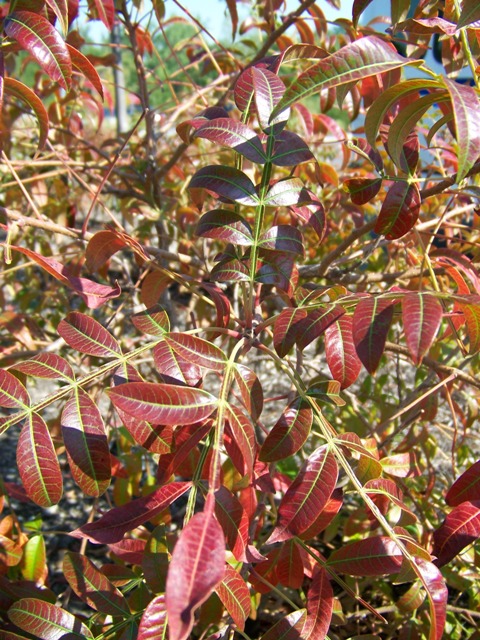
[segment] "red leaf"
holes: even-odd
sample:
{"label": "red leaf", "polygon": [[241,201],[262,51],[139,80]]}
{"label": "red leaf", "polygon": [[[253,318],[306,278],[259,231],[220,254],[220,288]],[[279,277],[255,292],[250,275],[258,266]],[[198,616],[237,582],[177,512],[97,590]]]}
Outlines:
{"label": "red leaf", "polygon": [[301,635],[302,640],[324,640],[329,629],[333,611],[333,606],[334,602],[333,591],[327,572],[323,568],[319,567],[315,572],[309,589],[307,595],[307,617]]}
{"label": "red leaf", "polygon": [[161,343],[156,345],[153,350],[153,354],[155,365],[158,371],[166,381],[170,381],[180,384],[191,386],[196,386],[202,377],[202,370],[198,365],[188,362],[184,357],[173,351],[166,341],[162,341]]}
{"label": "red leaf", "polygon": [[410,183],[403,181],[393,183],[388,191],[383,203],[374,229],[375,233],[383,235],[389,240],[398,239],[410,231],[414,226],[418,218],[420,209],[421,201],[420,193],[416,183]]}
{"label": "red leaf", "polygon": [[415,364],[420,364],[421,360],[432,344],[441,322],[443,313],[443,309],[441,303],[432,295],[420,293],[409,293],[402,299],[402,312],[405,334],[408,348]]}
{"label": "red leaf", "polygon": [[99,322],[84,314],[77,312],[71,312],[67,316],[58,326],[57,331],[67,344],[78,351],[90,355],[100,357],[116,357],[122,353],[119,345],[115,338]]}
{"label": "red leaf", "polygon": [[222,529],[211,512],[202,512],[194,515],[183,530],[177,542],[173,552],[167,578],[166,591],[166,605],[168,614],[169,632],[170,640],[186,640],[194,624],[193,613],[210,595],[225,576],[225,541]]}
{"label": "red leaf", "polygon": [[40,640],[60,640],[68,635],[69,638],[94,638],[90,629],[71,614],[63,609],[43,600],[35,598],[22,598],[13,604],[8,611],[9,620],[22,630],[32,634],[36,638]]}
{"label": "red leaf", "polygon": [[[12,95],[24,101],[27,105],[34,113],[38,121],[39,127],[39,137],[38,148],[42,149],[47,141],[49,129],[49,122],[48,113],[42,102],[34,92],[24,84],[13,78],[5,77],[3,80],[5,93]],[[0,90],[0,107],[2,103]]]}
{"label": "red leaf", "polygon": [[249,522],[248,515],[237,497],[222,485],[215,493],[215,514],[222,528],[225,535],[227,545],[236,559],[240,562],[245,562],[245,551],[249,536]]}
{"label": "red leaf", "polygon": [[250,591],[244,580],[234,568],[227,564],[226,567],[225,576],[215,590],[220,599],[237,627],[242,631],[245,626],[245,621],[250,614],[251,607],[250,596]]}
{"label": "red leaf", "polygon": [[303,583],[304,577],[304,568],[301,554],[298,546],[294,540],[288,540],[281,547],[277,562],[276,571],[278,580],[283,586],[294,589],[300,589]]}
{"label": "red leaf", "polygon": [[27,391],[23,384],[12,374],[4,369],[0,369],[0,406],[12,409],[23,409],[30,405],[30,399]]}
{"label": "red leaf", "polygon": [[22,47],[29,52],[51,79],[57,82],[64,90],[68,90],[71,84],[72,66],[69,53],[65,43],[60,35],[47,19],[41,15],[28,11],[14,11],[5,18],[4,27],[6,35],[17,40]]}
{"label": "red leaf", "polygon": [[306,619],[306,613],[305,609],[300,609],[287,615],[269,629],[261,638],[261,640],[299,640],[303,637],[301,635]]}
{"label": "red leaf", "polygon": [[438,568],[433,564],[421,558],[416,558],[415,562],[420,574],[422,583],[426,589],[430,604],[430,627],[429,640],[442,640],[446,619],[448,594],[448,590],[443,577]]}
{"label": "red leaf", "polygon": [[202,122],[195,132],[193,138],[199,137],[208,139],[221,145],[234,149],[235,151],[256,164],[261,164],[265,163],[266,159],[265,153],[260,139],[256,133],[246,125],[227,117],[223,118],[218,118]]}
{"label": "red leaf", "polygon": [[84,525],[69,534],[75,537],[88,539],[96,544],[111,544],[122,540],[125,533],[132,530],[151,519],[164,510],[175,500],[186,492],[191,486],[191,482],[173,482],[155,490],[147,496],[136,499],[122,506],[111,509],[95,522]]}
{"label": "red leaf", "polygon": [[290,110],[285,110],[280,117],[276,117],[270,120],[272,112],[283,96],[285,91],[285,86],[282,80],[275,74],[264,68],[256,67],[252,67],[248,70],[251,74],[251,78],[253,86],[256,109],[260,126],[265,132],[269,132],[272,125],[279,124],[283,127],[289,116]]}
{"label": "red leaf", "polygon": [[222,240],[236,245],[249,246],[253,243],[252,231],[250,225],[239,215],[235,212],[224,209],[214,209],[204,214],[200,220],[196,229],[196,234],[201,237],[207,237]]}
{"label": "red leaf", "polygon": [[234,370],[235,380],[239,388],[243,404],[247,411],[254,421],[260,417],[263,407],[263,391],[261,383],[255,373],[245,365],[237,364]]}
{"label": "red leaf", "polygon": [[111,476],[111,468],[109,447],[104,424],[99,409],[88,394],[82,388],[77,388],[73,397],[68,400],[63,409],[61,419],[62,433],[71,472],[75,481],[87,495],[98,497],[104,493],[110,484]]}
{"label": "red leaf", "polygon": [[147,334],[162,337],[170,330],[170,323],[168,313],[159,305],[155,305],[155,306],[133,315],[130,318],[135,327],[141,332]]}
{"label": "red leaf", "polygon": [[460,504],[454,508],[452,512],[448,514],[442,525],[434,532],[433,539],[433,553],[436,557],[434,564],[439,567],[451,561],[460,551],[480,537],[480,501],[471,502],[467,501]]}
{"label": "red leaf", "polygon": [[23,484],[30,499],[40,506],[47,507],[57,504],[62,495],[63,485],[61,470],[48,428],[44,420],[37,414],[33,413],[29,416],[22,429],[17,444],[17,465]]}
{"label": "red leaf", "polygon": [[476,354],[480,349],[480,306],[477,304],[458,304],[459,307],[464,314],[469,340],[469,354]]}
{"label": "red leaf", "polygon": [[70,586],[80,599],[94,609],[107,615],[129,617],[130,609],[123,595],[110,581],[86,556],[68,550],[63,559],[63,573]]}
{"label": "red leaf", "polygon": [[199,337],[182,333],[172,333],[165,336],[165,340],[175,353],[181,357],[186,361],[197,366],[217,371],[223,371],[227,361],[225,354],[221,349],[210,342]]}
{"label": "red leaf", "polygon": [[480,500],[480,459],[471,466],[456,480],[447,493],[445,499],[447,504],[451,506],[455,506],[459,505],[463,502],[468,501],[472,502]]}
{"label": "red leaf", "polygon": [[115,18],[115,9],[114,0],[88,0],[89,8],[93,15],[99,19],[109,30],[113,29]]}
{"label": "red leaf", "polygon": [[294,454],[303,446],[307,439],[313,422],[313,412],[310,406],[297,397],[284,411],[268,435],[263,444],[260,452],[259,459],[265,462],[270,462],[280,460]]}
{"label": "red leaf", "polygon": [[269,539],[269,543],[279,542],[301,534],[312,525],[329,500],[335,487],[338,475],[338,467],[334,456],[325,445],[313,452],[301,467],[298,475],[285,494],[278,508],[278,518],[276,526]]}
{"label": "red leaf", "polygon": [[52,353],[45,352],[39,354],[28,360],[18,364],[13,367],[16,370],[30,376],[48,379],[61,379],[73,380],[75,377],[73,370],[69,363],[64,358]]}
{"label": "red leaf", "polygon": [[254,428],[250,420],[239,408],[234,405],[228,405],[226,414],[225,437],[225,446],[230,457],[234,465],[242,476],[252,473],[257,447]]}
{"label": "red leaf", "polygon": [[88,58],[82,54],[79,50],[66,43],[67,50],[68,50],[73,68],[79,71],[91,84],[99,94],[103,101],[104,97],[103,86],[100,78],[95,68]]}
{"label": "red leaf", "polygon": [[392,321],[395,301],[377,298],[372,296],[360,300],[356,308],[353,317],[352,333],[355,346],[359,358],[369,373],[374,373],[378,367],[384,348],[388,332]]}
{"label": "red leaf", "polygon": [[303,256],[304,252],[303,240],[302,235],[299,230],[288,225],[271,226],[261,237],[259,241],[259,246],[261,249],[279,251],[296,254]]}
{"label": "red leaf", "polygon": [[216,196],[237,202],[246,205],[256,205],[258,202],[258,197],[254,185],[248,177],[241,171],[232,167],[220,165],[211,165],[202,168],[196,172],[189,184],[189,188],[203,188],[212,193]]}
{"label": "red leaf", "polygon": [[273,333],[274,339],[274,347],[278,355],[283,358],[292,348],[299,337],[303,332],[301,323],[307,316],[307,311],[302,308],[297,308],[287,307],[280,312],[275,321]]}
{"label": "red leaf", "polygon": [[173,427],[170,425],[153,425],[149,422],[139,419],[122,411],[117,408],[117,411],[124,425],[129,432],[138,444],[152,453],[162,455],[170,452],[173,439]]}
{"label": "red leaf", "polygon": [[325,329],[325,349],[327,362],[333,378],[339,382],[342,389],[347,388],[356,381],[361,369],[361,362],[356,351],[352,334],[353,318],[345,314]]}
{"label": "red leaf", "polygon": [[301,533],[299,537],[304,540],[308,540],[315,537],[329,526],[333,519],[339,511],[343,504],[343,497],[341,489],[335,489],[330,498],[321,512],[309,528]]}
{"label": "red leaf", "polygon": [[138,632],[137,640],[159,640],[162,638],[166,638],[167,628],[167,614],[165,600],[165,595],[161,594],[156,597],[149,603],[142,616]]}
{"label": "red leaf", "polygon": [[95,272],[105,265],[110,258],[116,253],[127,246],[127,244],[122,236],[111,230],[104,230],[95,233],[89,241],[85,252],[86,264],[90,272]]}
{"label": "red leaf", "polygon": [[300,349],[302,350],[318,337],[334,322],[346,312],[340,305],[326,304],[321,304],[319,308],[309,312],[307,317],[298,324],[298,332],[297,343]]}
{"label": "red leaf", "polygon": [[386,536],[375,536],[344,545],[333,552],[329,557],[327,563],[334,571],[354,576],[380,576],[399,572],[403,561],[403,555],[401,550],[395,542]]}
{"label": "red leaf", "polygon": [[305,141],[301,137],[294,133],[289,131],[283,131],[280,135],[276,136],[271,161],[278,166],[293,166],[314,159],[313,155]]}
{"label": "red leaf", "polygon": [[114,406],[127,413],[140,419],[156,424],[171,425],[171,426],[192,424],[205,419],[215,410],[217,401],[214,396],[203,390],[169,384],[142,382],[131,382],[108,390],[108,394],[112,401]]}
{"label": "red leaf", "polygon": [[382,183],[382,178],[352,178],[344,180],[344,186],[350,195],[352,202],[358,205],[362,205],[365,204],[374,198],[380,190]]}
{"label": "red leaf", "polygon": [[296,206],[310,203],[310,198],[303,182],[298,178],[286,178],[278,181],[271,186],[264,199],[263,202],[266,206]]}

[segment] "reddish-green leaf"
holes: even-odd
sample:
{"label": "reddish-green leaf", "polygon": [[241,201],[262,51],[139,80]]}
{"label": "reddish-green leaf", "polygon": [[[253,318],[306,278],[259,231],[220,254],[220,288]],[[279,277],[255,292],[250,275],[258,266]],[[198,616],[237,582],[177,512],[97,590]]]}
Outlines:
{"label": "reddish-green leaf", "polygon": [[350,195],[352,202],[358,205],[362,205],[365,204],[374,198],[378,193],[382,184],[382,178],[352,178],[344,180],[344,186]]}
{"label": "reddish-green leaf", "polygon": [[334,322],[346,312],[340,305],[326,304],[308,313],[308,316],[302,321],[298,323],[298,328],[297,343],[300,349],[302,350],[318,337]]}
{"label": "reddish-green leaf", "polygon": [[98,408],[89,395],[79,387],[75,392],[73,397],[68,400],[64,407],[61,418],[62,433],[71,472],[74,479],[85,494],[98,497],[103,494],[109,486],[111,477],[111,463],[108,442],[102,417]]}
{"label": "reddish-green leaf", "polygon": [[65,610],[50,603],[36,598],[22,598],[13,604],[8,611],[9,620],[22,630],[32,634],[36,638],[40,640],[60,640],[68,635],[69,639],[78,638],[82,640],[93,637],[91,630],[74,616]]}
{"label": "reddish-green leaf", "polygon": [[34,92],[28,87],[14,78],[6,77],[3,80],[5,93],[20,99],[33,111],[38,121],[40,134],[38,145],[39,149],[43,148],[48,137],[49,129],[49,121],[48,114],[42,102]]}
{"label": "reddish-green leaf", "polygon": [[163,594],[157,596],[149,603],[142,616],[138,632],[137,640],[166,640],[167,636],[167,614],[165,600],[165,595]]}
{"label": "reddish-green leaf", "polygon": [[238,499],[238,498],[222,485],[218,489],[215,493],[215,514],[223,530],[228,547],[239,562],[245,561],[245,551],[249,534],[249,521],[247,513]]}
{"label": "reddish-green leaf", "polygon": [[252,423],[242,410],[234,405],[228,405],[226,416],[227,421],[225,428],[225,446],[235,466],[241,475],[251,474],[253,468],[257,447],[254,428]]}
{"label": "reddish-green leaf", "polygon": [[48,379],[62,379],[73,380],[75,377],[73,370],[69,363],[62,357],[52,353],[45,352],[37,355],[28,360],[18,364],[13,367],[16,370],[30,376]]}
{"label": "reddish-green leaf", "polygon": [[100,357],[116,357],[122,353],[119,344],[109,331],[102,326],[98,321],[86,315],[79,312],[71,312],[67,316],[58,326],[57,331],[67,344],[76,350],[89,355]]}
{"label": "reddish-green leaf", "polygon": [[272,112],[284,94],[285,90],[285,86],[282,80],[275,74],[265,68],[255,67],[251,67],[251,74],[254,92],[255,105],[260,125],[264,131],[269,132],[271,126],[277,124],[283,125],[288,120],[289,112],[283,113],[281,117],[271,119]]}
{"label": "reddish-green leaf", "polygon": [[177,353],[176,354],[166,341],[162,341],[161,343],[156,345],[153,350],[153,354],[155,365],[158,371],[166,381],[178,382],[178,384],[185,384],[191,386],[195,386],[202,377],[202,369],[197,365],[187,361],[184,357]]}
{"label": "reddish-green leaf", "polygon": [[244,629],[246,620],[250,614],[251,607],[250,596],[250,591],[244,580],[234,568],[227,564],[224,578],[218,585],[215,590],[220,599],[237,627],[242,630]]}
{"label": "reddish-green leaf", "polygon": [[196,172],[189,184],[189,188],[203,188],[212,193],[216,196],[237,202],[246,205],[256,205],[258,202],[258,197],[254,185],[248,177],[241,171],[233,167],[221,165],[211,165],[202,168]]}
{"label": "reddish-green leaf", "polygon": [[94,16],[98,18],[109,30],[113,29],[115,18],[115,9],[114,0],[88,0],[88,5]]}
{"label": "reddish-green leaf", "polygon": [[51,79],[59,83],[63,89],[68,90],[71,84],[72,66],[69,53],[65,43],[60,35],[47,19],[40,14],[29,11],[15,11],[5,18],[4,27],[6,35],[16,40],[26,50],[30,53]]}
{"label": "reddish-green leaf", "polygon": [[284,586],[288,588],[297,589],[301,589],[304,579],[304,569],[301,552],[297,544],[294,540],[288,540],[282,544],[278,558],[276,568],[276,573],[278,581]]}
{"label": "reddish-green leaf", "polygon": [[17,449],[17,464],[22,481],[29,498],[42,507],[49,507],[58,502],[62,496],[63,484],[61,470],[47,425],[40,415],[33,413],[27,419],[18,438]]}
{"label": "reddish-green leaf", "polygon": [[259,418],[262,412],[263,406],[263,389],[257,375],[249,368],[241,364],[237,364],[234,370],[234,374],[236,382],[240,391],[241,397],[248,414],[255,420]]}
{"label": "reddish-green leaf", "polygon": [[259,459],[265,462],[270,462],[280,460],[294,454],[303,446],[307,439],[313,423],[313,412],[310,406],[299,398],[297,398],[286,408],[268,435],[263,444],[260,452]]}
{"label": "reddish-green leaf", "polygon": [[300,640],[302,632],[306,619],[306,609],[300,609],[293,612],[280,619],[280,621],[273,625],[261,638],[261,640]]}
{"label": "reddish-green leaf", "polygon": [[357,354],[354,343],[352,331],[353,321],[352,317],[345,314],[325,329],[325,348],[327,363],[333,378],[339,382],[342,389],[346,388],[355,382],[360,372],[362,363]]}
{"label": "reddish-green leaf", "polygon": [[172,333],[165,336],[165,341],[173,350],[178,355],[188,362],[200,367],[218,371],[223,371],[227,361],[224,352],[218,347],[204,339],[184,333]]}
{"label": "reddish-green leaf", "polygon": [[269,539],[269,543],[279,542],[301,534],[312,525],[329,500],[335,487],[338,475],[338,467],[334,456],[325,445],[314,451],[303,464],[296,478],[285,494],[278,508],[278,518],[276,526]]}
{"label": "reddish-green leaf", "polygon": [[272,112],[273,118],[292,104],[309,96],[316,92],[357,81],[365,78],[387,72],[409,64],[418,64],[418,62],[401,57],[392,46],[375,36],[366,36],[348,44],[311,67],[301,74],[286,91],[283,97]]}
{"label": "reddish-green leaf", "polygon": [[327,572],[323,568],[319,567],[315,571],[312,581],[307,594],[307,617],[301,635],[302,640],[324,640],[329,629],[333,611],[334,598],[333,591]]}
{"label": "reddish-green leaf", "polygon": [[433,555],[436,556],[435,565],[440,567],[452,560],[460,551],[480,537],[480,501],[466,501],[456,506],[451,513],[449,513],[441,526],[434,532],[433,541]]}
{"label": "reddish-green leaf", "polygon": [[451,506],[456,506],[466,501],[474,502],[475,501],[480,501],[480,460],[472,465],[463,473],[456,480],[447,493],[445,499],[447,504]]}
{"label": "reddish-green leaf", "polygon": [[313,523],[308,529],[302,532],[299,537],[304,540],[308,540],[313,538],[326,529],[339,511],[343,504],[343,497],[341,489],[335,489],[325,506]]}
{"label": "reddish-green leaf", "polygon": [[273,331],[274,347],[277,353],[281,358],[285,357],[294,345],[299,337],[303,334],[302,321],[307,317],[307,309],[299,308],[285,307],[276,318]]}
{"label": "reddish-green leaf", "polygon": [[421,201],[420,193],[417,184],[400,181],[393,184],[388,191],[383,203],[374,229],[375,233],[384,235],[388,240],[397,239],[409,232],[414,226],[418,218],[420,209]]}
{"label": "reddish-green leaf", "polygon": [[93,65],[86,56],[85,56],[77,49],[66,43],[66,44],[70,57],[73,68],[79,71],[91,84],[103,100],[104,96],[103,86],[98,73]]}
{"label": "reddish-green leaf", "polygon": [[304,252],[303,240],[302,235],[299,230],[294,227],[287,225],[272,226],[264,232],[259,241],[259,248],[266,250],[271,250],[295,254],[303,256]]}
{"label": "reddish-green leaf", "polygon": [[174,549],[167,578],[166,593],[166,605],[168,614],[169,632],[169,640],[186,640],[193,626],[193,615],[196,609],[204,602],[223,579],[225,575],[225,541],[222,529],[213,516],[211,510],[194,515],[183,529]]}
{"label": "reddish-green leaf", "polygon": [[456,179],[457,183],[463,180],[473,165],[478,159],[480,155],[480,123],[478,118],[478,114],[480,107],[480,100],[476,89],[467,85],[460,84],[443,76],[442,79],[446,86],[450,95],[454,118],[456,134],[458,146],[458,167]]}
{"label": "reddish-green leaf", "polygon": [[231,148],[251,161],[258,164],[263,164],[266,160],[265,153],[260,139],[256,133],[246,125],[227,117],[228,118],[218,118],[204,122],[196,130],[193,137],[205,138],[224,146]]}
{"label": "reddish-green leaf", "polygon": [[124,596],[100,570],[85,555],[67,550],[63,562],[63,573],[70,586],[80,599],[94,609],[102,613],[113,616],[130,617],[130,610]]}
{"label": "reddish-green leaf", "polygon": [[441,303],[432,295],[421,293],[408,293],[402,300],[402,312],[405,334],[408,348],[415,364],[419,364],[425,354],[429,349],[439,328],[442,319],[443,311]]}
{"label": "reddish-green leaf", "polygon": [[30,405],[30,399],[27,391],[23,384],[12,374],[4,369],[0,369],[0,406],[3,407],[13,409],[24,409],[25,407]]}
{"label": "reddish-green leaf", "polygon": [[287,178],[287,179],[277,181],[268,191],[263,201],[266,206],[288,206],[304,204],[310,202],[310,198],[307,191],[304,186],[303,182],[298,178]]}
{"label": "reddish-green leaf", "polygon": [[395,477],[412,477],[422,475],[417,462],[417,457],[415,451],[410,451],[403,453],[395,454],[381,458],[380,462],[384,473],[386,473]]}
{"label": "reddish-green leaf", "polygon": [[122,506],[111,509],[96,521],[85,525],[74,531],[69,535],[81,538],[86,538],[98,544],[111,544],[122,540],[125,533],[132,530],[151,519],[171,505],[173,501],[185,493],[191,486],[191,482],[173,482],[155,490],[147,496],[136,499]]}
{"label": "reddish-green leaf", "polygon": [[363,299],[358,303],[353,316],[352,334],[358,356],[361,361],[369,373],[374,373],[378,367],[384,348],[388,332],[393,318],[394,307],[395,301],[383,299],[374,296],[370,296]]}
{"label": "reddish-green leaf", "polygon": [[140,382],[125,383],[118,387],[109,389],[108,393],[115,407],[138,418],[155,424],[172,425],[186,425],[201,421],[208,417],[216,409],[217,401],[213,395],[201,389],[178,386],[171,384]]}
{"label": "reddish-green leaf", "polygon": [[458,30],[459,29],[480,20],[480,6],[477,0],[463,0],[462,8],[457,25]]}
{"label": "reddish-green leaf", "polygon": [[137,416],[130,415],[116,408],[124,425],[129,432],[138,444],[153,453],[161,455],[170,452],[173,439],[173,429],[172,425],[154,425],[144,420],[140,420]]}
{"label": "reddish-green leaf", "polygon": [[132,315],[130,319],[136,328],[143,333],[159,337],[163,337],[170,329],[170,322],[168,314],[159,304],[153,307]]}
{"label": "reddish-green leaf", "polygon": [[22,578],[27,581],[39,584],[44,584],[48,576],[47,557],[45,540],[43,535],[33,535],[22,548],[22,555],[21,564]]}
{"label": "reddish-green leaf", "polygon": [[343,545],[331,553],[328,559],[328,566],[338,573],[343,573],[354,576],[380,576],[399,572],[403,561],[403,554],[397,544],[387,536],[375,536]]}
{"label": "reddish-green leaf", "polygon": [[201,237],[207,237],[222,240],[237,245],[250,246],[253,242],[253,237],[250,225],[239,215],[232,211],[224,209],[215,209],[208,212],[202,216],[196,230],[196,234]]}
{"label": "reddish-green leaf", "polygon": [[278,166],[293,166],[314,159],[313,155],[305,141],[301,137],[294,133],[289,131],[283,131],[280,135],[276,136],[271,161]]}
{"label": "reddish-green leaf", "polygon": [[469,339],[469,353],[473,354],[478,352],[480,349],[480,305],[476,304],[461,304],[460,307],[464,315]]}
{"label": "reddish-green leaf", "polygon": [[443,636],[446,619],[448,594],[448,590],[443,577],[439,570],[434,564],[419,557],[414,560],[420,574],[422,583],[426,589],[430,605],[430,627],[429,640],[440,640]]}

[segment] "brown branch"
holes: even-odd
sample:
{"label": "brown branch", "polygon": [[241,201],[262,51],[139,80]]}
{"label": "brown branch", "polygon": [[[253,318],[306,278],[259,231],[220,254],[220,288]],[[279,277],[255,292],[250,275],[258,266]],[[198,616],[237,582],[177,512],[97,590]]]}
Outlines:
{"label": "brown branch", "polygon": [[[441,193],[450,187],[457,182],[457,174],[456,174],[436,184],[431,187],[420,190],[420,195],[423,200],[433,196]],[[476,175],[480,173],[480,161],[475,163],[466,175],[465,177],[470,177]]]}
{"label": "brown branch", "polygon": [[[403,271],[389,273],[373,272],[358,273],[331,268],[324,277],[330,282],[337,282],[343,284],[355,284],[374,283],[379,282],[389,284],[399,281],[421,276],[424,270],[421,266],[416,266]],[[299,268],[299,274],[301,278],[313,277],[317,276],[320,265],[304,265]],[[440,267],[433,270],[436,275],[443,275],[446,270]]]}

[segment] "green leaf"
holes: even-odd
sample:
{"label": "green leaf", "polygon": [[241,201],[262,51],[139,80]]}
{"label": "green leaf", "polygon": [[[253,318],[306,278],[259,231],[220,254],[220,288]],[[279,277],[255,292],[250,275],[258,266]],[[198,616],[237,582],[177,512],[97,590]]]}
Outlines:
{"label": "green leaf", "polygon": [[29,52],[51,79],[57,82],[63,89],[67,90],[71,87],[72,67],[70,56],[66,45],[60,35],[44,16],[28,11],[18,11],[6,16],[4,23],[4,28],[6,35],[16,40],[23,48]]}
{"label": "green leaf", "polygon": [[418,61],[407,59],[399,55],[393,47],[374,35],[361,38],[347,45],[308,69],[287,89],[284,96],[273,110],[271,120],[294,103],[323,90],[361,80],[365,78],[387,72],[400,67],[413,64],[418,65]]}

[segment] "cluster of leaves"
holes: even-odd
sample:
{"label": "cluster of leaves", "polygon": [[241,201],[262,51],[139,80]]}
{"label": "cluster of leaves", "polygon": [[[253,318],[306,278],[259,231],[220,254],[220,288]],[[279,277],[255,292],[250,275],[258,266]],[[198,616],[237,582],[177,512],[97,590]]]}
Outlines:
{"label": "cluster of leaves", "polygon": [[[141,4],[91,1],[88,9],[109,29],[122,24],[132,50],[142,115],[129,134],[108,138],[100,116],[93,133],[82,123],[104,93],[101,56],[80,53],[83,41],[73,27],[79,8],[76,2],[16,0],[2,13],[4,40],[0,54],[5,206],[1,208],[6,236],[3,299],[6,309],[0,320],[5,341],[0,381],[1,431],[21,424],[16,457],[21,484],[4,483],[2,499],[12,511],[0,521],[0,639],[110,638],[297,638],[398,637],[440,639],[446,628],[452,638],[466,637],[479,613],[478,558],[471,545],[480,535],[480,462],[474,444],[480,382],[475,374],[480,348],[480,277],[477,270],[477,176],[480,172],[479,11],[476,2],[451,3],[421,2],[412,15],[409,2],[392,3],[392,26],[387,35],[359,24],[369,1],[354,1],[352,20],[340,19],[332,33],[320,8],[310,0],[280,20],[283,2],[258,2],[240,28],[236,1],[225,2],[239,44],[207,46],[201,37],[192,41],[180,84],[194,85],[190,101],[171,83],[172,104],[153,105],[147,60],[153,39],[133,18]],[[63,583],[78,599],[75,607],[59,606],[51,584],[44,532],[29,534],[12,502],[16,498],[48,509],[62,498],[65,458],[70,475],[84,495],[95,498],[93,517],[70,532],[74,547],[63,557]],[[445,73],[436,73],[421,60],[433,35],[440,36]],[[34,114],[40,137],[34,147],[19,134],[28,110]],[[32,87],[11,77],[15,69],[39,64]],[[163,2],[156,1],[148,17],[165,36]],[[191,71],[219,71],[206,87],[194,82]],[[263,45],[244,35],[254,29],[266,37]],[[471,85],[456,81],[466,68],[473,73]],[[97,545],[103,545],[103,565],[92,562]],[[31,398],[36,385],[49,391],[39,401]],[[246,51],[252,53],[249,65],[240,64]]]}

